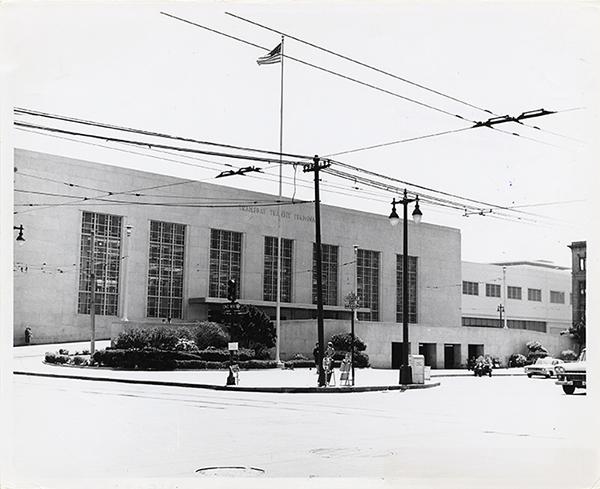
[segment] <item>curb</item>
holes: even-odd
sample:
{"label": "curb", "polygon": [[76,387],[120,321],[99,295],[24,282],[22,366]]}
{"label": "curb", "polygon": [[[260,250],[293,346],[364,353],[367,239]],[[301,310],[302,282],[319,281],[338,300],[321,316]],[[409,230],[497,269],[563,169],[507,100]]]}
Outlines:
{"label": "curb", "polygon": [[[470,374],[462,373],[448,373],[436,374],[432,373],[430,378],[457,377],[475,377],[475,375],[471,373]],[[520,373],[497,373],[492,376],[495,377],[501,377],[508,376],[506,377],[515,376],[527,376],[524,372]]]}
{"label": "curb", "polygon": [[204,384],[148,380],[126,379],[106,377],[90,377],[78,375],[67,375],[18,371],[13,371],[13,375],[18,375],[68,379],[123,383],[131,384],[167,386],[206,389],[221,391],[250,392],[283,393],[346,393],[351,392],[400,391],[422,389],[430,388],[440,386],[439,382],[427,384],[393,385],[389,386],[339,387],[332,387],[328,388],[318,387],[257,387],[223,386],[208,384]]}

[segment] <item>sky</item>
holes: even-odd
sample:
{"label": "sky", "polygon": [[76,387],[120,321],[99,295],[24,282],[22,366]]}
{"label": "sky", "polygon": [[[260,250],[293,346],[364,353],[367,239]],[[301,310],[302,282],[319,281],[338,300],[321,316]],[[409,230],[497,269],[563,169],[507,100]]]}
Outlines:
{"label": "sky", "polygon": [[[160,14],[166,12],[272,49],[280,42],[280,36],[225,15],[229,11],[314,43],[500,115],[544,108],[558,113],[530,120],[544,131],[509,123],[500,127],[520,137],[481,128],[334,157],[342,162],[425,187],[503,206],[522,206],[509,222],[493,214],[464,216],[464,211],[423,204],[423,221],[461,229],[463,260],[481,262],[543,259],[570,267],[570,242],[591,239],[598,191],[597,138],[599,115],[600,3],[596,2],[297,2],[41,3],[15,2],[0,6],[0,73],[10,81],[12,104],[18,107],[210,141],[278,151],[280,123],[280,65],[258,66],[256,60],[265,51]],[[323,155],[470,126],[451,113],[472,121],[486,120],[490,114],[316,50],[291,39],[285,39],[285,53],[450,113],[443,113],[288,60],[284,62],[283,152]],[[15,130],[11,138],[17,147],[275,194],[278,190],[277,165],[265,166],[263,175],[214,179],[225,168],[217,158],[176,156],[117,144],[94,145]],[[323,175],[321,202],[388,216],[395,193],[371,190],[362,185]],[[312,200],[312,175],[285,167],[283,196]],[[38,123],[48,121],[20,116],[19,120]]]}

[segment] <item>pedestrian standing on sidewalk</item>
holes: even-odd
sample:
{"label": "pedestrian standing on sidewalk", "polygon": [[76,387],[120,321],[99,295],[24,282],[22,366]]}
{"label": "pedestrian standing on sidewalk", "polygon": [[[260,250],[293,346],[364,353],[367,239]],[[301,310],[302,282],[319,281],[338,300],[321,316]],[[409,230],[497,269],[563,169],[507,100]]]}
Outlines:
{"label": "pedestrian standing on sidewalk", "polygon": [[319,374],[321,365],[319,353],[319,343],[317,342],[313,351],[313,353],[317,375]]}
{"label": "pedestrian standing on sidewalk", "polygon": [[327,385],[329,385],[333,371],[333,358],[335,351],[332,342],[329,342],[327,348],[325,352],[325,356],[323,364],[325,369],[326,375],[326,379]]}

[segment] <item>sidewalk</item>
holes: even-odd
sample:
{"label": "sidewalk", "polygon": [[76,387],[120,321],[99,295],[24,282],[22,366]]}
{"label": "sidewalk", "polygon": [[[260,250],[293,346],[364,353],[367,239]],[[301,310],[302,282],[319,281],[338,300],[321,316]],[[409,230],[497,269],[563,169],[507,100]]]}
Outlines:
{"label": "sidewalk", "polygon": [[[13,370],[15,374],[58,377],[89,380],[189,387],[223,390],[274,392],[361,392],[377,390],[399,390],[433,387],[440,385],[436,378],[454,376],[473,376],[472,372],[465,370],[432,370],[431,375],[432,379],[421,385],[402,386],[398,385],[398,371],[389,369],[355,369],[355,387],[340,387],[318,388],[316,370],[307,368],[291,370],[274,369],[239,371],[239,385],[225,387],[228,370],[186,370],[164,371],[133,371],[102,368],[84,368],[69,366],[48,365],[43,363],[44,355],[47,351],[54,352],[61,348],[65,348],[71,352],[89,349],[89,342],[79,343],[24,346],[13,348],[14,353]],[[494,371],[494,375],[524,375],[523,369],[499,369]],[[96,346],[98,350],[109,346],[110,341],[97,341]],[[336,382],[339,383],[339,370],[335,371]]]}

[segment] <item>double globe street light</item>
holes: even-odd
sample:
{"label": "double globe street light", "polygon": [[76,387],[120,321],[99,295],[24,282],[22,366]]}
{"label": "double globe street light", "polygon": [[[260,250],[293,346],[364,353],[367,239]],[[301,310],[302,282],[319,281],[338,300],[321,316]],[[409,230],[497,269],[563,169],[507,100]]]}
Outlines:
{"label": "double globe street light", "polygon": [[416,224],[420,223],[422,217],[422,213],[419,207],[419,199],[417,195],[415,198],[408,198],[406,188],[402,200],[397,201],[393,198],[392,205],[392,211],[389,217],[390,225],[395,226],[399,223],[400,219],[396,211],[396,204],[402,204],[403,208],[403,250],[402,283],[402,300],[403,334],[402,349],[399,384],[403,385],[412,384],[412,369],[408,361],[409,330],[408,325],[408,245],[408,205],[415,201],[415,207],[412,214],[413,219]]}

